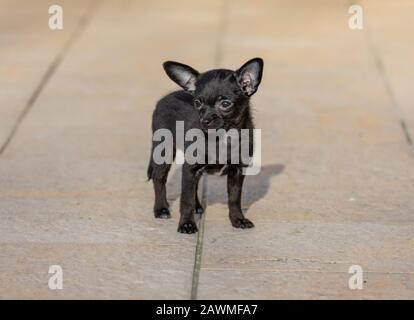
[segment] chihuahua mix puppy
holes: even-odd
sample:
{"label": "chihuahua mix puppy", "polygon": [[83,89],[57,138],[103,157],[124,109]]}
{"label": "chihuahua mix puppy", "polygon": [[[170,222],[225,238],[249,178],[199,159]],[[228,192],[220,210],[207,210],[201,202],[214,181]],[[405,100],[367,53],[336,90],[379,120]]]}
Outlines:
{"label": "chihuahua mix puppy", "polygon": [[[168,76],[183,89],[171,93],[159,100],[153,114],[152,123],[153,134],[158,129],[169,129],[175,137],[177,121],[184,121],[184,132],[196,128],[201,130],[207,137],[209,129],[239,130],[248,129],[250,133],[254,128],[249,100],[257,90],[262,78],[263,66],[263,60],[259,58],[254,58],[235,71],[224,69],[216,69],[201,73],[187,65],[176,62],[168,61],[163,64],[164,69]],[[194,213],[204,213],[198,197],[197,191],[200,178],[203,173],[218,173],[227,175],[227,180],[229,215],[232,225],[237,228],[253,228],[253,223],[243,215],[241,208],[241,196],[244,177],[241,170],[247,165],[242,163],[210,164],[203,163],[190,164],[185,161],[182,168],[182,188],[180,202],[180,219],[177,232],[186,233],[194,233],[198,231],[194,217]],[[156,218],[170,218],[169,206],[166,196],[166,183],[171,163],[157,164],[153,158],[153,151],[160,142],[153,140],[151,156],[147,173],[148,179],[153,181],[155,196],[154,214]],[[249,134],[250,143],[249,150],[253,152],[253,135]],[[174,138],[173,155],[174,159],[176,147]]]}

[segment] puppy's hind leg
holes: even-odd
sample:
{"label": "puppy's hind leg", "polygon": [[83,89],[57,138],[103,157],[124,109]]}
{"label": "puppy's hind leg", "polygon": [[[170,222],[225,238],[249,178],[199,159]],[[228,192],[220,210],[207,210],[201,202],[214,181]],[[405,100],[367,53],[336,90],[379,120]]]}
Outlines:
{"label": "puppy's hind leg", "polygon": [[154,214],[155,218],[169,219],[171,216],[169,209],[169,205],[166,196],[166,184],[169,171],[171,167],[171,164],[163,164],[159,165],[155,163],[151,160],[148,169],[148,179],[152,179],[153,183],[154,190],[155,196],[154,210]]}

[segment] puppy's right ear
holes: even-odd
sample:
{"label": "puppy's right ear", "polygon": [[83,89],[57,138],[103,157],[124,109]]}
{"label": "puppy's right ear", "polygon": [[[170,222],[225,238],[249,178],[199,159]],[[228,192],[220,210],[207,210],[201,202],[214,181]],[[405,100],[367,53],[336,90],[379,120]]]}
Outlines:
{"label": "puppy's right ear", "polygon": [[185,90],[188,91],[195,91],[195,85],[198,75],[199,77],[199,72],[187,65],[176,62],[171,61],[163,62],[163,67],[169,78],[175,82]]}
{"label": "puppy's right ear", "polygon": [[262,78],[263,68],[263,60],[260,58],[254,58],[245,63],[240,69],[236,71],[236,77],[240,87],[246,96],[250,97],[256,92],[260,83]]}

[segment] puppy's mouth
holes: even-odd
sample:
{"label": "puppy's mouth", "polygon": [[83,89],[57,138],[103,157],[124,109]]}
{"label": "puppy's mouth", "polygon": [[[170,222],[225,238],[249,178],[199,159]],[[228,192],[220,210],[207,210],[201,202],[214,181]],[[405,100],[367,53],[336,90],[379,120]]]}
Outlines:
{"label": "puppy's mouth", "polygon": [[205,124],[201,123],[201,125],[204,130],[213,129],[218,129],[223,128],[224,124],[225,124],[223,119],[222,118],[218,118],[214,120],[207,124]]}

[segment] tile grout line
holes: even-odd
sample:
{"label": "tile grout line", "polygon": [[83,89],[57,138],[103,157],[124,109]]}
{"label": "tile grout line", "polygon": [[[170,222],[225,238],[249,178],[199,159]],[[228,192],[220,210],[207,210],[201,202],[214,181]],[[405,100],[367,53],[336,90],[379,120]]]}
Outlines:
{"label": "tile grout line", "polygon": [[194,263],[192,278],[192,282],[191,293],[190,299],[193,300],[197,299],[199,277],[201,269],[201,263],[203,243],[204,231],[205,218],[207,203],[206,199],[207,195],[207,176],[203,174],[202,181],[202,188],[201,203],[204,209],[204,211],[200,218],[199,222],[196,247]]}
{"label": "tile grout line", "polygon": [[[373,57],[376,68],[381,77],[386,91],[391,103],[393,109],[396,114],[397,119],[401,128],[405,140],[409,147],[414,148],[413,141],[409,131],[405,120],[404,114],[396,98],[387,72],[382,58],[378,49],[375,45],[371,35],[371,33],[365,23],[364,29],[364,33],[366,38],[369,50]],[[351,5],[351,1],[348,0],[348,4]],[[354,0],[354,4],[358,3]]]}
{"label": "tile grout line", "polygon": [[407,128],[406,122],[405,122],[403,113],[400,106],[395,97],[395,95],[391,85],[389,77],[387,73],[382,59],[380,54],[378,50],[374,44],[368,30],[367,29],[366,34],[367,42],[374,59],[375,64],[378,72],[380,74],[384,84],[385,89],[393,107],[393,110],[397,113],[397,117],[400,123],[401,129],[406,141],[409,146],[413,147],[412,139],[409,132]]}
{"label": "tile grout line", "polygon": [[45,72],[37,86],[31,95],[23,110],[19,115],[5,141],[0,149],[0,156],[2,155],[10,144],[12,140],[17,132],[21,124],[39,97],[43,90],[46,86],[64,59],[66,54],[82,33],[86,28],[92,17],[94,12],[97,8],[101,0],[92,0],[86,11],[80,19],[77,25],[67,41],[63,46]]}
{"label": "tile grout line", "polygon": [[[191,295],[190,298],[192,301],[197,299],[199,279],[200,274],[201,270],[202,252],[203,247],[204,233],[205,217],[207,209],[207,175],[203,175],[202,180],[202,191],[201,202],[205,212],[201,216],[199,222],[199,230],[197,236],[197,240],[192,279]],[[230,0],[221,0],[221,6],[219,14],[218,32],[214,57],[214,64],[216,68],[220,67],[222,62],[223,54],[224,37],[227,30],[227,24],[228,26],[227,18],[229,11],[230,4]]]}

